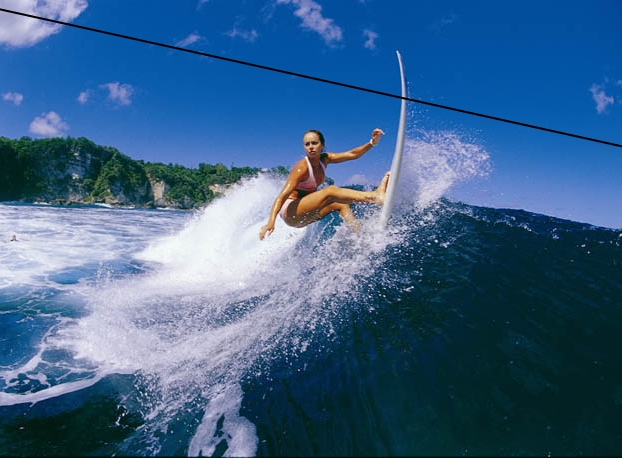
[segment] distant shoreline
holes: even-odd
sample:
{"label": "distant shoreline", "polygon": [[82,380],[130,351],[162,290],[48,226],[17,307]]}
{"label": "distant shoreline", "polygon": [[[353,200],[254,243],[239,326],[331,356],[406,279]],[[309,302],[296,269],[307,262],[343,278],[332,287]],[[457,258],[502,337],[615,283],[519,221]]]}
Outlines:
{"label": "distant shoreline", "polygon": [[18,201],[13,200],[9,201],[0,201],[0,205],[15,206],[38,206],[45,207],[68,208],[97,208],[114,209],[137,210],[148,210],[171,211],[191,212],[204,207],[184,208],[179,208],[171,206],[149,206],[129,205],[100,203],[86,203],[77,201],[61,202],[52,202],[38,201],[34,202],[26,201]]}

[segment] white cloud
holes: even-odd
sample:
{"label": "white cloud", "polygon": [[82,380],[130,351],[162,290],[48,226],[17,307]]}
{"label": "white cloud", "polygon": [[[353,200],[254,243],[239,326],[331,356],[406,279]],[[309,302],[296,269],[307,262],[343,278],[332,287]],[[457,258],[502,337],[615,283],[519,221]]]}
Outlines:
{"label": "white cloud", "polygon": [[452,24],[456,21],[457,17],[455,14],[452,14],[448,16],[441,19],[439,23],[439,25],[444,27],[444,26]]}
{"label": "white cloud", "polygon": [[185,47],[203,39],[204,38],[196,33],[191,33],[190,35],[176,43],[175,47],[176,46],[181,47]]}
{"label": "white cloud", "polygon": [[589,90],[592,94],[592,98],[596,103],[596,109],[599,114],[601,114],[606,110],[607,106],[614,103],[614,98],[610,96],[607,96],[602,87],[597,84],[593,84]]}
{"label": "white cloud", "polygon": [[122,84],[118,82],[113,82],[100,85],[100,88],[108,90],[108,99],[122,106],[131,105],[131,98],[134,92],[134,88],[128,84]]}
{"label": "white cloud", "polygon": [[69,125],[61,119],[57,113],[52,111],[48,113],[44,113],[40,116],[35,118],[31,123],[29,127],[30,133],[45,137],[55,137],[62,136],[69,129]]}
{"label": "white cloud", "polygon": [[77,99],[80,104],[86,104],[90,96],[91,91],[89,90],[84,90],[86,91],[81,92],[78,97]]}
{"label": "white cloud", "polygon": [[232,30],[225,33],[228,37],[234,38],[238,37],[244,40],[252,43],[258,38],[259,34],[254,29],[249,31],[245,30],[239,29],[235,26]]}
{"label": "white cloud", "polygon": [[302,27],[318,33],[329,46],[342,41],[343,37],[341,28],[334,24],[332,19],[323,17],[322,12],[322,7],[313,0],[276,0],[276,4],[291,4],[297,7],[294,14],[302,20]]}
{"label": "white cloud", "polygon": [[372,185],[372,182],[363,174],[355,174],[351,176],[345,181],[344,186],[351,186],[355,185],[368,186]]}
{"label": "white cloud", "polygon": [[458,17],[456,14],[450,14],[450,15],[442,18],[437,22],[431,25],[430,28],[436,32],[438,33],[442,32],[443,29],[457,21]]}
{"label": "white cloud", "polygon": [[376,32],[366,29],[362,32],[366,40],[364,44],[365,48],[373,50],[377,48],[376,47],[375,41],[378,37],[378,35]]}
{"label": "white cloud", "polygon": [[13,92],[8,92],[2,95],[3,100],[10,102],[12,102],[14,105],[19,106],[23,100],[23,95],[19,93]]}
{"label": "white cloud", "polygon": [[[60,31],[63,26],[39,20],[2,12],[0,16],[0,44],[4,44],[10,47],[29,47]],[[87,0],[2,0],[2,7],[12,10],[65,22],[70,22],[82,13],[88,6]]]}

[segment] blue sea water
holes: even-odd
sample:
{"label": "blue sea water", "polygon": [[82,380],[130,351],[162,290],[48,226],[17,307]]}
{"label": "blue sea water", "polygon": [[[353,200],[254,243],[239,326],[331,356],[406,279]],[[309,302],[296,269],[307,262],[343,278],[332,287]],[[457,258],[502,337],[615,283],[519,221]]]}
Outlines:
{"label": "blue sea water", "polygon": [[[405,168],[404,189],[390,230],[379,230],[374,207],[356,206],[364,227],[356,235],[331,217],[299,231],[280,224],[268,240],[259,243],[257,235],[281,182],[265,175],[241,184],[198,213],[0,203],[0,455],[183,455],[242,456],[259,455],[619,455],[622,451],[622,232],[520,211],[474,207],[440,198],[447,186],[437,173],[427,181],[412,170]],[[480,151],[470,151],[472,171],[458,170],[469,176],[486,165]]]}

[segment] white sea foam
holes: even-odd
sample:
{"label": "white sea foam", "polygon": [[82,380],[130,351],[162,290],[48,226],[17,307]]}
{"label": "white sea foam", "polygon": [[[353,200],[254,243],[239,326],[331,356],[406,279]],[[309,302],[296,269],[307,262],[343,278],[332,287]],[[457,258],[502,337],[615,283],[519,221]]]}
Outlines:
{"label": "white sea foam", "polygon": [[43,390],[32,392],[25,394],[19,394],[0,392],[0,405],[5,406],[9,406],[18,404],[31,403],[33,404],[38,402],[90,387],[109,374],[101,372],[92,377],[73,382],[68,382],[51,386]]}
{"label": "white sea foam", "polygon": [[[79,276],[79,271],[88,272],[92,270],[84,266],[103,264],[139,249],[155,236],[179,226],[181,221],[163,217],[158,218],[158,227],[154,228],[148,223],[160,212],[124,211],[122,219],[117,209],[69,208],[43,206],[0,205],[0,287],[14,285],[26,285],[30,287],[46,287],[63,288],[63,283],[50,278],[64,272],[71,272]],[[17,242],[10,242],[12,235],[17,235]]]}
{"label": "white sea foam", "polygon": [[[340,321],[366,292],[366,281],[382,267],[384,247],[396,241],[395,234],[377,230],[373,209],[357,235],[342,225],[328,238],[324,222],[294,230],[278,220],[274,233],[262,242],[257,235],[284,180],[264,175],[232,187],[229,192],[190,218],[177,213],[98,209],[67,209],[1,206],[0,233],[17,233],[21,241],[3,245],[0,285],[25,285],[29,287],[63,289],[82,298],[83,313],[78,318],[62,321],[44,337],[35,358],[3,375],[14,379],[21,370],[36,378],[46,349],[66,350],[72,359],[62,362],[74,371],[67,381],[29,394],[3,394],[0,403],[33,402],[85,387],[110,373],[141,374],[145,424],[136,434],[153,439],[144,446],[153,453],[169,450],[162,435],[190,405],[201,419],[195,430],[190,432],[188,454],[213,454],[223,437],[227,443],[226,455],[254,455],[258,449],[254,425],[238,414],[243,399],[240,383],[245,376],[259,373],[275,359],[294,361],[311,347],[313,340],[334,338]],[[401,208],[427,205],[459,180],[467,179],[486,161],[483,152],[447,135],[442,147],[428,139],[407,142],[403,178],[400,182]],[[134,261],[143,264],[143,271],[113,275],[115,261],[126,267]],[[74,281],[57,281],[63,271]]]}
{"label": "white sea foam", "polygon": [[217,444],[211,434],[218,419],[224,414],[224,428],[229,436],[227,455],[255,451],[257,439],[251,424],[236,413],[242,399],[238,386],[242,377],[273,358],[294,358],[309,348],[310,341],[318,336],[329,337],[335,332],[333,318],[342,313],[343,300],[355,298],[363,279],[372,275],[381,259],[369,254],[380,253],[389,240],[386,235],[364,230],[356,237],[344,227],[318,248],[316,239],[322,237],[320,224],[301,229],[290,229],[279,220],[275,232],[264,241],[259,241],[258,232],[283,181],[262,176],[233,187],[229,193],[200,212],[177,233],[155,240],[136,257],[155,266],[148,274],[103,282],[89,295],[88,306],[92,313],[58,335],[77,357],[96,362],[105,371],[149,374],[150,391],[157,392],[157,401],[149,406],[152,427],[157,429],[172,421],[176,414],[197,397],[205,400],[207,410],[191,444],[191,451],[212,451]]}
{"label": "white sea foam", "polygon": [[213,456],[217,447],[223,440],[227,442],[228,448],[226,452],[226,456],[256,456],[258,440],[256,433],[255,426],[245,418],[239,415],[243,394],[240,386],[236,384],[229,387],[223,387],[218,394],[209,401],[203,419],[190,443],[188,450],[188,456]]}

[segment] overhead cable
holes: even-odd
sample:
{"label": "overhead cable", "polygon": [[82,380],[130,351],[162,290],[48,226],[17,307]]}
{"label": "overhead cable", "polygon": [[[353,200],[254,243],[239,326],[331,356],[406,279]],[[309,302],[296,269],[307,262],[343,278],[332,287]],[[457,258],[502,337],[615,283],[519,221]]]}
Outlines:
{"label": "overhead cable", "polygon": [[211,58],[274,72],[334,85],[398,99],[403,99],[410,102],[488,119],[561,135],[616,147],[622,148],[622,144],[612,142],[549,128],[476,112],[412,98],[340,82],[258,64],[208,53],[145,39],[85,26],[2,8],[0,8],[2,12],[13,14],[88,31],[161,47]]}

